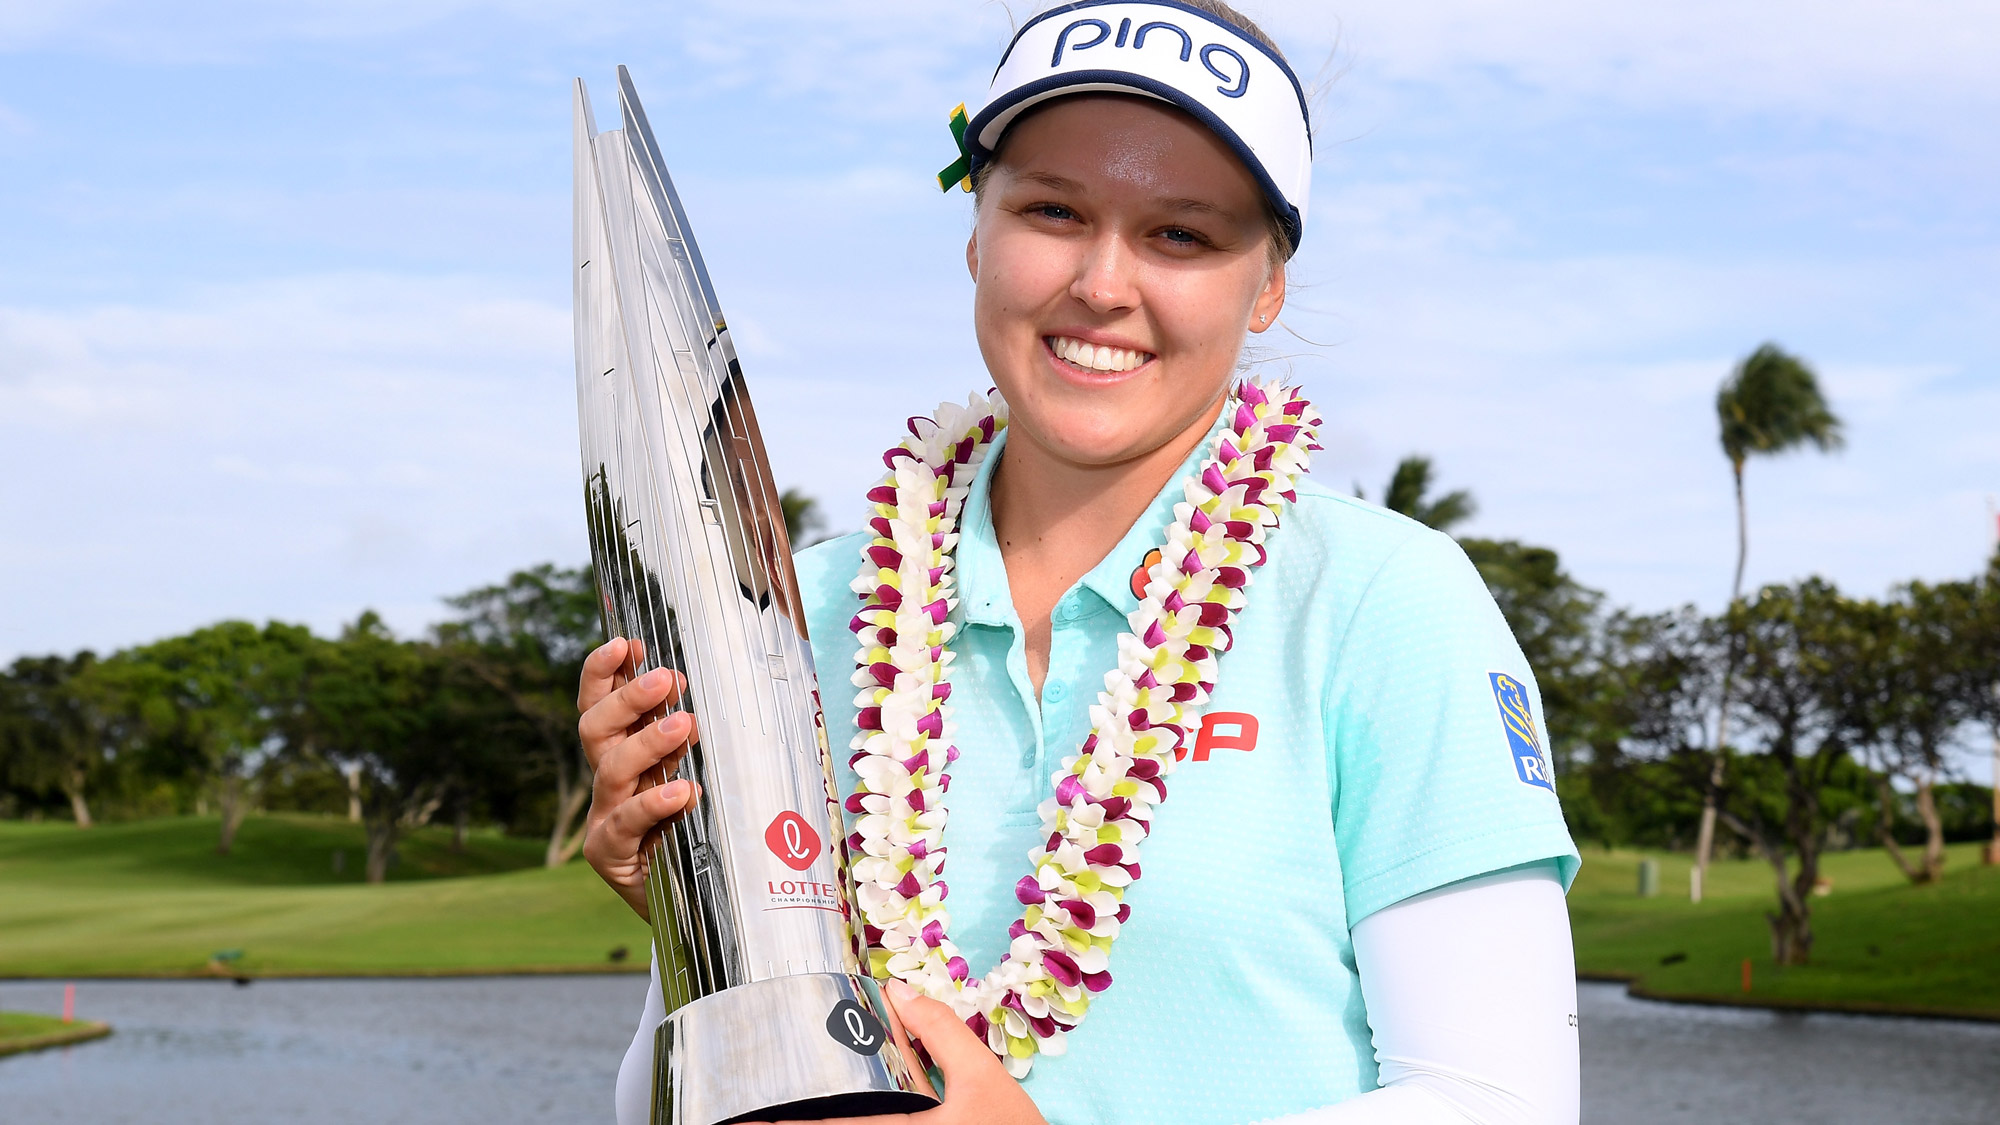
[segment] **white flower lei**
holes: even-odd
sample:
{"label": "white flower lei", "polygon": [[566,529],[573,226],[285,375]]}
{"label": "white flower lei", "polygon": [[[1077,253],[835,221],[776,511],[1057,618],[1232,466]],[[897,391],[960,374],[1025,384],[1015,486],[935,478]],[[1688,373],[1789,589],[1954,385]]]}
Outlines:
{"label": "white flower lei", "polygon": [[851,742],[857,785],[844,807],[857,818],[847,842],[868,970],[880,980],[895,976],[927,996],[950,1003],[1018,1078],[1027,1075],[1036,1053],[1063,1054],[1065,1033],[1083,1020],[1091,995],[1109,988],[1108,951],[1130,912],[1123,890],[1140,877],[1139,848],[1172,770],[1216,683],[1217,655],[1233,644],[1228,618],[1243,607],[1251,569],[1265,561],[1264,539],[1307,467],[1320,419],[1294,387],[1247,380],[1237,387],[1213,455],[1190,480],[1138,606],[1117,642],[1118,660],[1090,712],[1092,731],[1052,777],[1056,793],[1039,808],[1047,841],[1029,854],[1033,871],[1015,886],[1024,911],[1010,928],[1010,950],[983,980],[974,980],[950,938],[944,866],[946,768],[958,755],[949,703],[956,524],[972,478],[1006,419],[1005,402],[976,396],[909,423],[911,436],[883,455],[890,471],[870,493],[873,537],[852,587],[864,604],[850,624],[859,644],[854,677],[859,731]]}

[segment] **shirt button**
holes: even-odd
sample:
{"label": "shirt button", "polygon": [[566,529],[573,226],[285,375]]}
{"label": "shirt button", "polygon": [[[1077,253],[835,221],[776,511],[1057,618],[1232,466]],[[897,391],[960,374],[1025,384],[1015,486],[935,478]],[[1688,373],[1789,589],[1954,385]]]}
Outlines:
{"label": "shirt button", "polygon": [[1064,683],[1057,681],[1046,685],[1044,691],[1045,698],[1052,702],[1058,702],[1066,697],[1067,691]]}

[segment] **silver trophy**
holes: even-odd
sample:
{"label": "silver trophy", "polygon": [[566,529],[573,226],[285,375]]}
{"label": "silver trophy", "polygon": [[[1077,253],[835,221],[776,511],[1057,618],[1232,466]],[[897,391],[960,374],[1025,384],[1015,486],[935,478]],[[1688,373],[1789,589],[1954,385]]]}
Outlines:
{"label": "silver trophy", "polygon": [[649,844],[648,900],[667,1016],[655,1031],[653,1125],[719,1125],[726,1122],[907,1112],[936,1105],[903,1052],[875,984],[862,972],[831,763],[781,506],[735,352],[705,267],[627,70],[617,73],[623,129],[597,133],[584,82],[575,82],[575,339],[582,462],[591,548],[607,632],[635,641],[632,674],[666,666],[686,674],[689,690],[679,704],[697,715],[699,739],[678,768],[703,791],[695,809]]}

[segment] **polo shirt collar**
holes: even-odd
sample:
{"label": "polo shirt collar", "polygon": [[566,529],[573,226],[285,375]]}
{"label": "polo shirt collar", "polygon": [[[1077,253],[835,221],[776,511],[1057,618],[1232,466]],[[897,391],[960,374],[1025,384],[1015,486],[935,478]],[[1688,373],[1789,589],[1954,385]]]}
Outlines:
{"label": "polo shirt collar", "polygon": [[[959,523],[960,540],[956,549],[955,570],[962,613],[966,623],[1019,628],[1019,619],[1011,601],[1011,594],[991,517],[990,500],[991,479],[1003,453],[1009,431],[1000,432],[971,482]],[[1226,416],[1219,415],[1214,425],[1116,546],[1078,583],[1123,618],[1138,608],[1139,596],[1133,589],[1133,576],[1150,551],[1164,543],[1166,530],[1174,518],[1173,506],[1185,499],[1184,482],[1212,452],[1216,435]]]}

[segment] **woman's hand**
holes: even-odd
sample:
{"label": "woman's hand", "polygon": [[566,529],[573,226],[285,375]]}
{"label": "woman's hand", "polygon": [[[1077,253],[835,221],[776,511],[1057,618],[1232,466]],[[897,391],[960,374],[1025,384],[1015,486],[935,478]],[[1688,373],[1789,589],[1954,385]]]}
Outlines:
{"label": "woman's hand", "polygon": [[628,681],[625,673],[634,644],[616,637],[590,653],[583,666],[578,699],[580,735],[585,756],[595,771],[591,805],[587,814],[583,853],[590,866],[643,918],[649,917],[644,887],[647,866],[643,844],[663,824],[685,813],[699,795],[693,783],[683,779],[656,786],[653,770],[670,777],[696,733],[693,715],[679,712],[656,718],[657,709],[680,697],[687,683],[682,674],[660,669]]}
{"label": "woman's hand", "polygon": [[[900,981],[891,981],[883,989],[907,1038],[920,1042],[942,1073],[946,1089],[943,1104],[933,1109],[911,1114],[895,1114],[831,1120],[816,1125],[1046,1125],[1046,1121],[1022,1087],[985,1044],[943,1003],[920,996]],[[920,1070],[917,1075],[926,1092],[933,1092]],[[801,1122],[780,1122],[775,1125],[809,1125]],[[905,1047],[907,1058],[919,1057]]]}

